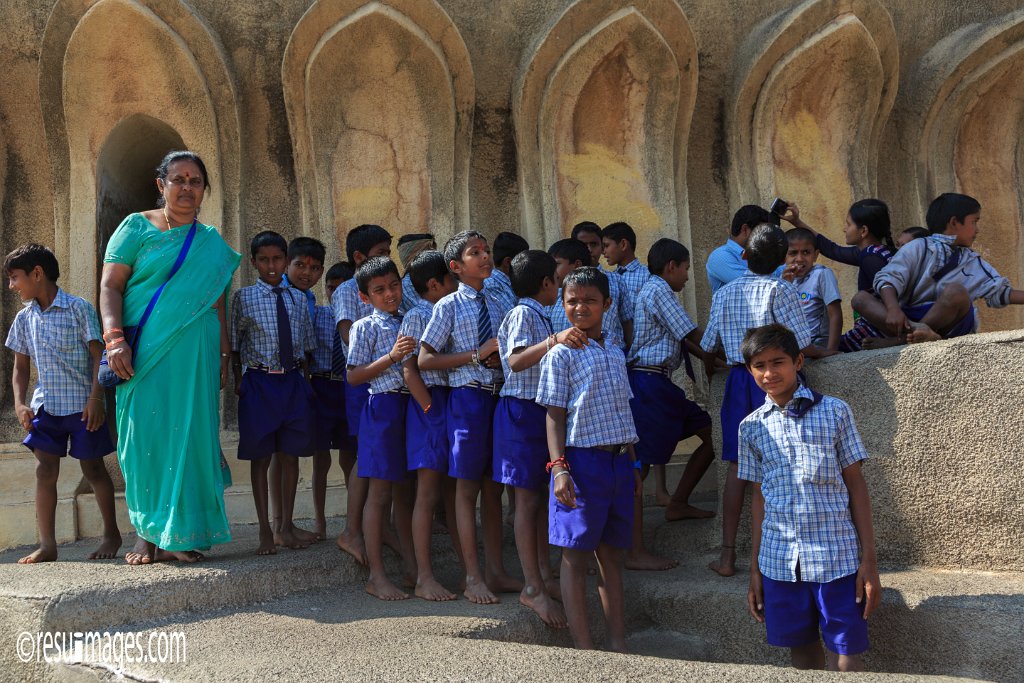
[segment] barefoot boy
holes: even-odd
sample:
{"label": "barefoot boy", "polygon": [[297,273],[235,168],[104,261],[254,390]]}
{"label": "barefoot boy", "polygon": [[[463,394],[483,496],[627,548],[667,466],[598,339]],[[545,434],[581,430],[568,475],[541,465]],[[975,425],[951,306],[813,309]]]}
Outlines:
{"label": "barefoot boy", "polygon": [[401,320],[398,314],[402,295],[402,286],[396,265],[389,258],[381,256],[368,259],[355,272],[361,300],[374,308],[370,315],[357,321],[351,329],[347,379],[351,386],[369,383],[369,396],[360,421],[357,464],[359,476],[370,481],[363,518],[363,530],[370,573],[366,591],[383,600],[405,599],[410,597],[392,582],[385,573],[382,554],[384,531],[393,499],[396,525],[407,581],[415,578],[411,532],[412,482],[408,475],[406,452],[406,411],[409,394],[403,380],[401,363],[406,356],[415,351],[416,340],[399,333]]}
{"label": "barefoot boy", "polygon": [[[18,293],[25,307],[16,314],[5,343],[15,354],[12,381],[15,411],[21,425],[28,434],[23,442],[36,456],[36,510],[40,544],[38,549],[19,560],[19,565],[55,561],[58,555],[55,533],[56,488],[61,458],[67,455],[70,440],[70,455],[80,462],[81,470],[93,489],[104,523],[103,539],[99,547],[88,559],[108,559],[116,556],[122,541],[116,522],[113,486],[102,457],[115,450],[105,422],[105,396],[96,379],[102,350],[100,329],[95,309],[85,300],[68,294],[58,287],[59,264],[51,251],[40,244],[26,244],[7,255],[4,265],[11,289]],[[30,405],[25,404],[31,362],[36,364],[38,379]]]}
{"label": "barefoot boy", "polygon": [[742,343],[743,360],[757,385],[768,395],[763,405],[742,421],[739,430],[739,478],[752,482],[752,554],[748,606],[753,617],[766,624],[768,644],[790,648],[792,664],[797,668],[863,671],[862,653],[868,649],[867,619],[880,603],[881,589],[876,563],[869,495],[860,465],[868,456],[857,432],[849,406],[839,399],[816,394],[798,381],[804,358],[794,333],[782,326],[773,324],[748,331]]}
{"label": "barefoot boy", "polygon": [[[238,458],[250,461],[252,488],[260,529],[259,555],[274,554],[278,545],[293,548],[306,548],[310,542],[298,536],[292,520],[298,477],[298,457],[312,455],[310,436],[313,432],[313,393],[304,376],[305,356],[316,349],[315,333],[303,293],[281,283],[287,263],[287,244],[282,236],[272,231],[264,231],[254,237],[250,246],[252,263],[259,276],[257,283],[234,292],[230,306],[232,362],[238,405],[239,442]],[[281,461],[281,522],[276,533],[270,523],[268,508],[268,472],[274,453]]]}
{"label": "barefoot boy", "polygon": [[568,274],[563,282],[563,305],[575,327],[587,336],[586,344],[581,350],[559,345],[543,356],[536,402],[547,408],[546,428],[552,487],[549,497],[549,542],[563,548],[560,585],[570,632],[577,649],[594,649],[587,618],[585,590],[588,558],[596,552],[600,570],[599,590],[607,624],[610,649],[623,653],[626,649],[624,611],[623,558],[632,541],[634,498],[642,493],[639,472],[633,468],[633,445],[638,440],[629,406],[630,395],[624,355],[619,347],[604,340],[601,327],[603,314],[611,305],[606,275],[595,267],[582,267]]}

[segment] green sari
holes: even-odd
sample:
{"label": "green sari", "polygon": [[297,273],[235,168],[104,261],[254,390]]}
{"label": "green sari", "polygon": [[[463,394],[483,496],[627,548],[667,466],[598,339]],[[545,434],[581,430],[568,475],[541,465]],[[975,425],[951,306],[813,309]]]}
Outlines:
{"label": "green sari", "polygon": [[[223,496],[226,470],[222,471],[220,441],[220,327],[214,304],[226,290],[241,258],[213,227],[198,223],[196,235],[182,267],[167,284],[143,330],[133,364],[135,376],[116,388],[117,452],[125,480],[125,494],[131,521],[139,536],[169,551],[196,550],[231,541]],[[158,286],[164,283],[190,229],[190,224],[162,232],[141,214],[131,214],[120,224],[108,243],[104,262],[130,265],[133,270],[123,297],[123,324],[136,325]]]}

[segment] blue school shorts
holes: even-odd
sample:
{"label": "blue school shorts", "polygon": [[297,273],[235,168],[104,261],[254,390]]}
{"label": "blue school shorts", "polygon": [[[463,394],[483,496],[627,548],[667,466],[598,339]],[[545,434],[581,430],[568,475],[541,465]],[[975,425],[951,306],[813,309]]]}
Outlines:
{"label": "blue school shorts", "polygon": [[313,455],[311,436],[314,432],[315,425],[312,389],[299,369],[277,375],[249,368],[243,375],[238,405],[239,440],[237,457],[242,460],[259,460],[278,453],[301,457]]}
{"label": "blue school shorts", "polygon": [[408,401],[406,424],[406,445],[407,467],[409,471],[424,469],[434,470],[443,474],[448,474],[449,447],[447,427],[447,405],[449,388],[444,386],[429,387],[431,395],[431,407],[429,413],[424,413],[420,405],[411,396]]}
{"label": "blue school shorts", "polygon": [[791,648],[818,642],[819,631],[825,646],[833,652],[843,655],[856,655],[865,652],[869,647],[867,623],[863,616],[864,603],[856,604],[856,573],[825,583],[776,581],[763,576],[764,610],[768,644],[775,646]]}
{"label": "blue school shorts", "polygon": [[518,488],[542,490],[549,480],[545,465],[549,461],[546,434],[546,408],[531,400],[509,397],[500,397],[494,413],[492,470],[495,481]]}
{"label": "blue school shorts", "polygon": [[658,465],[668,463],[679,442],[711,426],[711,419],[708,413],[686,397],[685,391],[665,375],[630,369],[628,376],[633,398],[629,401],[639,441],[634,445],[637,460],[646,465]]}
{"label": "blue school shorts", "polygon": [[314,395],[315,431],[313,448],[317,451],[327,451],[332,449],[353,450],[352,439],[348,432],[348,423],[345,407],[345,383],[341,380],[333,380],[326,377],[311,377],[310,382]]}
{"label": "blue school shorts", "polygon": [[391,481],[403,481],[409,477],[406,454],[406,412],[409,394],[400,392],[370,394],[360,422],[357,461],[357,473],[359,477]]}
{"label": "blue school shorts", "polygon": [[492,467],[492,446],[493,418],[497,397],[487,390],[467,386],[451,388],[449,394],[447,420],[447,429],[450,446],[449,457],[449,477],[478,481],[489,475]]}
{"label": "blue school shorts", "polygon": [[369,396],[369,383],[355,385],[345,382],[345,410],[349,436],[358,438],[358,434],[363,412]]}
{"label": "blue school shorts", "polygon": [[634,470],[629,456],[623,453],[617,455],[599,449],[566,447],[565,457],[569,464],[576,494],[576,508],[568,508],[555,498],[553,475],[549,495],[549,542],[553,545],[589,552],[595,551],[601,543],[625,549],[631,548],[634,511]]}
{"label": "blue school shorts", "polygon": [[86,423],[82,419],[83,413],[79,412],[64,416],[54,416],[45,412],[44,406],[40,406],[32,422],[32,429],[22,442],[28,449],[62,457],[69,455],[69,441],[71,457],[80,460],[90,460],[100,458],[116,450],[110,435],[105,421],[97,431],[91,432],[86,429]]}
{"label": "blue school shorts", "polygon": [[[976,310],[973,304],[972,304],[967,314],[946,334],[944,338],[949,339],[974,333],[976,328]],[[931,309],[934,303],[929,303],[908,307],[903,307],[903,311],[909,320],[916,322],[920,322],[923,318]]]}
{"label": "blue school shorts", "polygon": [[743,419],[764,403],[766,395],[757,385],[748,369],[743,365],[737,365],[732,367],[727,377],[723,401],[720,412],[722,428],[722,461],[738,462],[738,434],[739,426]]}

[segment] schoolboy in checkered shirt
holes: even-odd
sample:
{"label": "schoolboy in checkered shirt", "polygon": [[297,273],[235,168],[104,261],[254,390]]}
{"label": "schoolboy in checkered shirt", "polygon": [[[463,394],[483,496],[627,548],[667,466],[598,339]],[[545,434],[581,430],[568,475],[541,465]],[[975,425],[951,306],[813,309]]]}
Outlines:
{"label": "schoolboy in checkered shirt", "polygon": [[748,605],[752,615],[767,626],[768,644],[790,648],[793,667],[825,669],[844,671],[863,671],[862,653],[868,649],[866,620],[880,602],[881,590],[876,562],[869,495],[860,464],[868,456],[859,436],[849,406],[841,400],[815,393],[801,384],[798,374],[804,362],[795,334],[780,324],[774,324],[750,330],[741,343],[746,368],[767,395],[764,403],[741,422],[739,430],[739,477],[752,483],[752,557]]}

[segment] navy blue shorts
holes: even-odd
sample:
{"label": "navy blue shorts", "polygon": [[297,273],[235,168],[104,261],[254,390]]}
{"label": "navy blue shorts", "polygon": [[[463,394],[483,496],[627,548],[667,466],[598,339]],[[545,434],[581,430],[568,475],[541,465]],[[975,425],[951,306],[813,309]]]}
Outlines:
{"label": "navy blue shorts", "polygon": [[492,433],[493,419],[497,398],[488,391],[482,389],[469,387],[459,387],[450,389],[448,402],[447,427],[450,446],[449,459],[449,477],[478,481],[489,475],[492,467]]}
{"label": "navy blue shorts", "polygon": [[315,428],[314,449],[318,451],[327,451],[333,449],[352,450],[352,438],[348,432],[348,423],[345,408],[345,382],[338,380],[334,380],[323,377],[311,377],[310,382],[314,395]]}
{"label": "navy blue shorts", "polygon": [[764,609],[768,643],[773,646],[794,648],[818,642],[819,631],[825,646],[833,652],[843,655],[856,655],[864,652],[869,648],[867,622],[863,617],[864,603],[856,604],[856,573],[825,583],[776,581],[763,576]]}
{"label": "navy blue shorts", "polygon": [[238,458],[244,460],[259,460],[277,453],[303,457],[313,455],[313,445],[310,435],[314,433],[315,425],[313,391],[301,372],[297,370],[280,374],[272,374],[256,370],[247,370],[242,377],[238,407],[239,440],[238,449]]}
{"label": "navy blue shorts", "polygon": [[358,385],[352,385],[345,381],[345,410],[348,429],[348,434],[352,437],[358,437],[358,433],[363,411],[369,396],[369,383],[365,383]]}
{"label": "navy blue shorts", "polygon": [[630,387],[633,394],[630,405],[639,441],[634,445],[637,461],[647,465],[665,464],[670,460],[679,442],[711,426],[711,419],[708,413],[686,397],[685,391],[669,378],[660,374],[635,370],[630,370],[628,374]]}
{"label": "navy blue shorts", "polygon": [[500,483],[526,489],[541,490],[549,482],[545,464],[549,461],[545,426],[546,408],[530,400],[502,396],[497,402],[493,424],[493,452],[492,465],[494,480]]}
{"label": "navy blue shorts", "polygon": [[738,434],[739,426],[743,419],[764,403],[766,395],[757,385],[748,369],[742,365],[732,366],[727,378],[723,401],[721,408],[722,440],[722,461],[738,462]]}
{"label": "navy blue shorts", "polygon": [[370,394],[360,421],[357,462],[357,472],[359,477],[393,481],[403,481],[409,477],[406,454],[406,412],[409,395],[403,392]]}
{"label": "navy blue shorts", "polygon": [[[976,328],[976,309],[972,303],[968,313],[943,337],[947,339],[963,336],[974,333]],[[916,322],[920,322],[923,318],[931,309],[934,303],[929,303],[910,307],[905,307],[902,309],[909,320]]]}
{"label": "navy blue shorts", "polygon": [[406,421],[406,444],[407,468],[411,471],[422,469],[434,470],[443,474],[448,474],[449,447],[447,427],[447,405],[449,388],[444,386],[429,387],[431,395],[431,407],[429,413],[425,414],[419,404],[409,397]]}
{"label": "navy blue shorts", "polygon": [[631,548],[634,505],[634,471],[629,457],[624,454],[615,455],[600,449],[567,447],[565,455],[570,467],[576,494],[576,508],[570,508],[559,502],[554,495],[554,483],[552,479],[549,495],[549,542],[553,545],[589,552],[595,551],[601,543],[625,549]]}
{"label": "navy blue shorts", "polygon": [[23,441],[24,445],[31,450],[64,457],[69,454],[69,440],[71,457],[80,460],[90,460],[100,458],[116,450],[105,421],[97,431],[91,432],[86,429],[86,422],[82,420],[83,413],[79,412],[64,416],[53,416],[46,412],[41,405],[32,422],[32,429]]}

